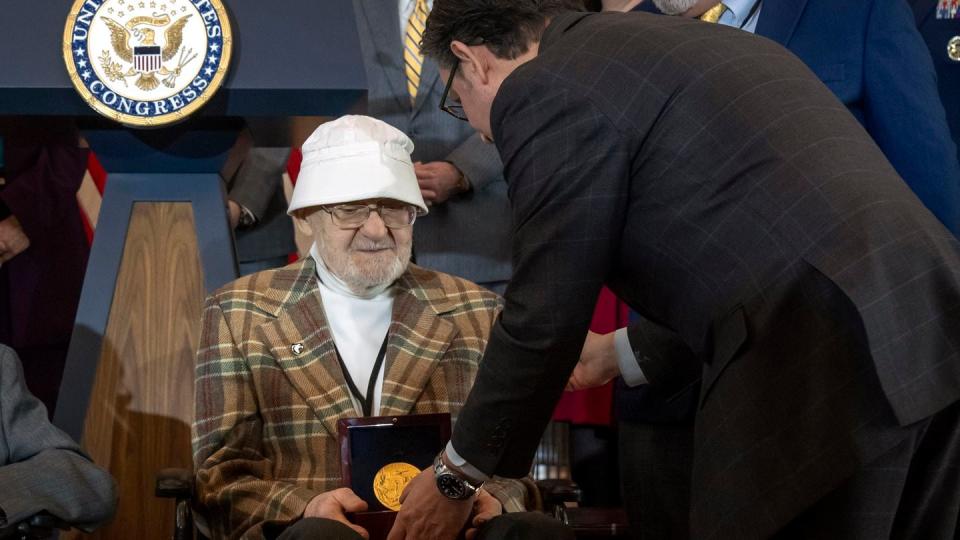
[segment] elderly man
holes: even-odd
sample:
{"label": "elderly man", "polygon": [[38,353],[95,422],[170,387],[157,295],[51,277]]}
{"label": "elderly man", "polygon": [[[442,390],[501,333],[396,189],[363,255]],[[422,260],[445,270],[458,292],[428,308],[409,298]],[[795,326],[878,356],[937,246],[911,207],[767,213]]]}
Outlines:
{"label": "elderly man", "polygon": [[[365,510],[367,504],[341,485],[336,420],[347,417],[450,412],[455,418],[467,396],[501,302],[496,295],[470,282],[409,264],[414,220],[426,211],[411,161],[412,143],[401,131],[369,117],[349,116],[320,126],[305,144],[302,171],[289,207],[298,227],[315,239],[310,257],[285,268],[256,273],[228,285],[209,298],[204,309],[201,343],[198,355],[194,447],[200,508],[215,538],[358,538],[368,533],[347,519],[346,513]],[[517,511],[524,509],[524,485],[516,481],[492,481],[473,497],[472,527],[488,522],[480,531],[483,536],[497,535],[500,529],[522,530],[541,526],[547,538],[563,537],[551,531],[552,521],[534,516],[490,519],[504,510]]]}
{"label": "elderly man", "polygon": [[27,390],[20,361],[13,349],[0,344],[0,487],[0,537],[12,526],[42,512],[47,512],[71,525],[88,532],[109,520],[115,512],[117,495],[114,482],[109,473],[92,463],[69,437],[50,423],[44,405]]}

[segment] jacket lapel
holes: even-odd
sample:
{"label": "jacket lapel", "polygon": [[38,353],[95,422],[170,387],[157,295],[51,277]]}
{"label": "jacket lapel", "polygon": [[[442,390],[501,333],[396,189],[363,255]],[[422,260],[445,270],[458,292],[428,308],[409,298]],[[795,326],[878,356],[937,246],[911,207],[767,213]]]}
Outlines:
{"label": "jacket lapel", "polygon": [[455,325],[439,315],[454,309],[437,283],[420,279],[427,274],[415,273],[416,267],[410,266],[414,271],[408,270],[398,283],[399,291],[394,303],[381,401],[380,415],[401,415],[410,413],[457,333]]}
{"label": "jacket lapel", "polygon": [[794,32],[801,15],[808,0],[794,0],[792,1],[767,1],[762,3],[760,14],[755,33],[773,40],[786,47]]}
{"label": "jacket lapel", "polygon": [[[275,320],[259,327],[260,337],[291,384],[304,399],[332,436],[337,434],[336,421],[342,417],[362,416],[354,406],[345,378],[338,361],[331,332],[327,323],[315,278],[311,278],[312,287],[301,297],[280,311]],[[313,264],[306,264],[309,269],[313,272]]]}
{"label": "jacket lapel", "polygon": [[410,106],[407,89],[402,48],[403,44],[400,32],[399,9],[397,2],[387,2],[383,0],[358,0],[356,4],[360,12],[359,14],[365,21],[369,37],[372,41],[376,50],[373,61],[376,69],[381,69],[386,80],[391,89],[391,93],[403,110],[409,110]]}
{"label": "jacket lapel", "polygon": [[430,99],[434,86],[438,83],[439,77],[439,70],[435,62],[429,59],[425,59],[422,68],[420,84],[413,110],[413,116],[416,116]]}

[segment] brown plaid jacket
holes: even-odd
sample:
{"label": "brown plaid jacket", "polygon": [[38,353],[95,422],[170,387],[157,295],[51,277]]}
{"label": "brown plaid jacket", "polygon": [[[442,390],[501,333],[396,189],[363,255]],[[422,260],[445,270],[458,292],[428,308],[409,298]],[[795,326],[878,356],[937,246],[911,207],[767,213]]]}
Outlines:
{"label": "brown plaid jacket", "polygon": [[[192,432],[199,512],[214,538],[261,538],[264,523],[285,524],[299,518],[310,500],[321,492],[340,487],[340,458],[335,425],[339,418],[361,416],[352,403],[322,306],[313,259],[307,258],[297,264],[244,277],[212,294],[205,304],[196,370],[196,418]],[[400,278],[389,333],[380,415],[450,412],[454,422],[469,392],[493,324],[502,307],[501,298],[465,280],[413,266]],[[526,490],[519,481],[497,480],[486,485],[508,511],[523,511]],[[305,345],[300,356],[290,350],[295,342]]]}

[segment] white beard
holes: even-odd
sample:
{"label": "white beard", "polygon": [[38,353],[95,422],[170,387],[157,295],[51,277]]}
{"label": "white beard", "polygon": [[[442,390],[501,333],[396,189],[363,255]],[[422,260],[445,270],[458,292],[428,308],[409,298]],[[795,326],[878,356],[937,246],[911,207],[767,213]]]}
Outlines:
{"label": "white beard", "polygon": [[680,15],[690,10],[693,6],[697,4],[699,0],[653,0],[656,7],[665,14],[670,15]]}
{"label": "white beard", "polygon": [[411,255],[411,243],[397,246],[397,252],[389,251],[380,252],[373,256],[355,252],[354,249],[394,248],[394,242],[385,242],[378,245],[358,236],[353,243],[350,251],[344,252],[327,249],[326,243],[318,237],[314,247],[319,258],[325,268],[339,283],[327,283],[327,285],[336,289],[341,284],[352,295],[363,298],[371,298],[381,293],[392,285],[406,271]]}

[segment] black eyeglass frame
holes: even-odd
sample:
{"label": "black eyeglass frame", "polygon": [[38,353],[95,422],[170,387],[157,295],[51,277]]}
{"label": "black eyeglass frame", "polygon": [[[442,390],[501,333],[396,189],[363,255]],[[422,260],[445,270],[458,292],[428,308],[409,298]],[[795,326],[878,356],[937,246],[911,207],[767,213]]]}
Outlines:
{"label": "black eyeglass frame", "polygon": [[[321,210],[330,215],[333,224],[342,230],[353,230],[362,228],[369,218],[371,213],[376,211],[387,228],[392,229],[401,229],[412,227],[415,222],[417,217],[424,215],[424,211],[415,205],[407,204],[403,204],[398,207],[393,207],[381,201],[376,203],[360,204],[341,204],[326,206],[320,206]],[[408,224],[395,226],[387,224],[382,211],[384,208],[407,209],[413,209],[413,214]],[[335,214],[337,209],[353,207],[360,211],[361,207],[366,209],[366,215],[364,219],[356,225],[347,225],[343,224],[342,219]]]}
{"label": "black eyeglass frame", "polygon": [[469,121],[464,111],[462,104],[447,104],[449,93],[460,62],[459,58],[457,58],[452,65],[448,79],[440,101],[440,109],[455,118],[462,121]]}

